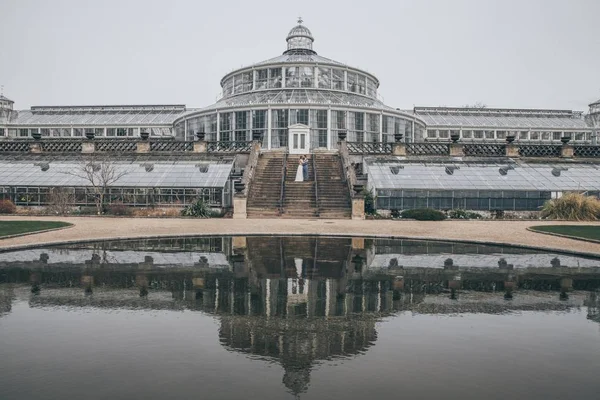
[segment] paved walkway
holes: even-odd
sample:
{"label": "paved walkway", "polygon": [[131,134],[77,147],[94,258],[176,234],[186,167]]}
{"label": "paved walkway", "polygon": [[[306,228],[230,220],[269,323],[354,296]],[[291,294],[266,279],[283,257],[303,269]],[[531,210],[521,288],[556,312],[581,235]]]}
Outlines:
{"label": "paved walkway", "polygon": [[[531,246],[556,250],[600,255],[600,244],[546,235],[528,231],[527,227],[536,225],[557,224],[578,224],[571,222],[520,221],[450,221],[434,222],[375,220],[358,221],[348,220],[296,220],[262,219],[237,220],[231,219],[172,219],[81,217],[42,217],[2,216],[0,220],[52,220],[70,222],[75,226],[61,230],[5,239],[0,239],[0,249],[29,247],[73,241],[162,236],[194,235],[299,234],[362,236],[360,235],[451,240]],[[600,222],[583,224],[600,226]]]}

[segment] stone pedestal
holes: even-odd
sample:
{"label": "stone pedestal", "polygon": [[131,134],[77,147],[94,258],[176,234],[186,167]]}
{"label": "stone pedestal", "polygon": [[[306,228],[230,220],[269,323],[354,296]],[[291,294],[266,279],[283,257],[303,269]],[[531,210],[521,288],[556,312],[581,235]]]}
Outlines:
{"label": "stone pedestal", "polygon": [[507,158],[508,157],[519,157],[518,146],[517,146],[513,144],[507,144],[505,148]]}
{"label": "stone pedestal", "polygon": [[206,153],[207,151],[207,142],[205,141],[198,141],[194,142],[194,152],[199,153]]}
{"label": "stone pedestal", "polygon": [[561,157],[564,158],[573,158],[574,154],[574,149],[572,145],[564,144],[566,145],[562,145],[561,150]]}
{"label": "stone pedestal", "polygon": [[365,239],[363,238],[353,238],[351,239],[352,249],[359,249],[361,250],[365,248]]}
{"label": "stone pedestal", "polygon": [[247,198],[234,196],[233,201],[233,219],[247,219]]}
{"label": "stone pedestal", "polygon": [[245,236],[235,236],[233,237],[232,238],[232,247],[234,252],[237,253],[243,253],[247,246],[247,241]]}
{"label": "stone pedestal", "polygon": [[451,143],[450,146],[450,156],[455,157],[462,157],[464,156],[463,149],[463,144],[455,143]]}
{"label": "stone pedestal", "polygon": [[148,153],[151,151],[150,148],[150,142],[146,141],[139,141],[136,143],[137,145],[136,153]]}
{"label": "stone pedestal", "polygon": [[91,141],[83,141],[82,144],[82,153],[94,153],[95,151],[95,143]]}
{"label": "stone pedestal", "polygon": [[364,198],[360,197],[356,198],[352,198],[352,219],[355,220],[364,220],[365,218],[364,203]]}
{"label": "stone pedestal", "polygon": [[39,142],[34,142],[29,144],[29,151],[32,153],[40,153],[42,152],[41,145]]}
{"label": "stone pedestal", "polygon": [[392,155],[397,156],[406,156],[407,154],[406,149],[406,145],[403,143],[393,143],[392,146]]}

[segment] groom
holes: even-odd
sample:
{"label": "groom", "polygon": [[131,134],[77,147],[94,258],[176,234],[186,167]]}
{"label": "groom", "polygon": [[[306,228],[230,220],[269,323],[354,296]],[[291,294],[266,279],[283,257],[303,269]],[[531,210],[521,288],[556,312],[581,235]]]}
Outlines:
{"label": "groom", "polygon": [[306,155],[304,155],[303,158],[302,162],[303,180],[306,181],[308,180],[308,159]]}

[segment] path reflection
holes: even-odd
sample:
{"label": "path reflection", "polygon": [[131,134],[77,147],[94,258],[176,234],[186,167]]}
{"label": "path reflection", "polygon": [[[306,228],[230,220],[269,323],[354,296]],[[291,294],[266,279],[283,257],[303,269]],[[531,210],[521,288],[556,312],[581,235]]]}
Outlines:
{"label": "path reflection", "polygon": [[573,307],[587,306],[589,319],[600,323],[600,261],[593,259],[520,249],[432,242],[334,238],[226,237],[102,243],[0,253],[0,318],[10,313],[16,290],[26,290],[30,307],[93,307],[111,309],[157,309],[202,311],[216,316],[220,319],[219,338],[225,348],[278,363],[284,368],[283,383],[294,395],[308,390],[311,369],[320,361],[355,356],[367,351],[377,340],[376,323],[380,318],[402,311],[433,314],[502,313],[514,310],[567,310]]}

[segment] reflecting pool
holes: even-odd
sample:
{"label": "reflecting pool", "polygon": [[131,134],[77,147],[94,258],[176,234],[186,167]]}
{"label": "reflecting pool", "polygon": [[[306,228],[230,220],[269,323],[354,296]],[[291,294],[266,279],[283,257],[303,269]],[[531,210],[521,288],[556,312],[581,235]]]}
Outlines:
{"label": "reflecting pool", "polygon": [[294,237],[210,237],[107,242],[52,247],[0,253],[0,399],[132,399],[136,398],[269,399],[360,399],[395,398],[530,399],[597,398],[600,388],[600,259],[518,248],[409,240]]}

